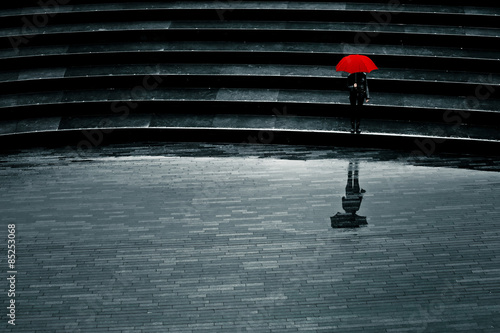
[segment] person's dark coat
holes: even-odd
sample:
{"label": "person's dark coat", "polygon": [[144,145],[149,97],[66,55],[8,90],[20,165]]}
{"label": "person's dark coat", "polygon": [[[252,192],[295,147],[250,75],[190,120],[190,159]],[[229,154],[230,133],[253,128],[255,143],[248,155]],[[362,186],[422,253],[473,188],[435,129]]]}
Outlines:
{"label": "person's dark coat", "polygon": [[[366,74],[364,73],[358,72],[360,73],[354,73],[349,75],[347,79],[348,82],[347,86],[350,92],[351,96],[355,96],[360,99],[369,99],[369,88],[368,86]],[[354,87],[354,83],[357,83],[357,87]]]}

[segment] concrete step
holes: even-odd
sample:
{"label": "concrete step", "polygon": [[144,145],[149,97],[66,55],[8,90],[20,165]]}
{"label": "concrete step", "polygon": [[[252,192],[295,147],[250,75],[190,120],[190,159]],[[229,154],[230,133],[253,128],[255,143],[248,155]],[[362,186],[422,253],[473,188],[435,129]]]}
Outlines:
{"label": "concrete step", "polygon": [[0,47],[18,49],[24,46],[69,45],[127,42],[157,41],[156,42],[209,40],[213,41],[284,42],[346,43],[396,45],[439,45],[443,47],[488,49],[499,50],[500,29],[490,28],[396,24],[379,25],[362,23],[328,22],[226,21],[164,21],[118,22],[109,22],[51,25],[29,30],[24,26],[0,29]]}
{"label": "concrete step", "polygon": [[[69,3],[65,0],[45,1],[20,1],[0,4],[2,21],[0,25],[7,26],[23,17],[37,15],[50,14],[50,21],[56,23],[75,23],[81,20],[94,21],[104,18],[104,21],[131,21],[148,17],[148,19],[189,19],[193,20],[204,19],[229,20],[240,19],[261,19],[268,20],[273,17],[289,21],[317,20],[326,21],[338,20],[365,21],[373,20],[382,23],[389,20],[394,23],[413,23],[422,22],[423,14],[427,15],[423,21],[429,24],[446,24],[457,25],[459,16],[463,25],[494,26],[495,16],[499,15],[499,7],[488,1],[442,1],[438,4],[433,1],[400,0],[396,1],[351,1],[347,2],[335,1],[230,1],[147,1],[143,2],[131,1],[110,2],[102,3],[98,1],[81,1],[73,0]],[[187,17],[188,9],[192,15]]]}
{"label": "concrete step", "polygon": [[341,118],[309,117],[295,117],[287,115],[262,116],[248,115],[229,115],[170,114],[166,115],[143,114],[124,117],[120,116],[65,117],[39,118],[5,121],[0,121],[0,148],[7,149],[23,146],[27,141],[31,145],[75,145],[76,149],[84,150],[96,146],[122,140],[199,141],[249,143],[309,144],[324,146],[357,146],[406,149],[417,155],[429,155],[439,152],[451,152],[497,154],[500,143],[500,133],[495,129],[473,126],[456,126],[411,122],[404,123],[384,120],[362,120],[362,134],[350,134],[349,120]]}
{"label": "concrete step", "polygon": [[[96,114],[100,115],[113,114],[154,112],[160,114],[183,112],[187,109],[193,109],[200,114],[213,113],[271,115],[276,110],[288,109],[288,113],[301,116],[314,115],[328,117],[350,117],[350,107],[347,92],[330,90],[239,88],[166,88],[146,89],[138,85],[136,89],[113,89],[66,91],[4,95],[0,97],[0,105],[1,119],[18,119],[24,117],[29,117]],[[362,109],[363,117],[373,119],[414,120],[455,124],[497,124],[500,113],[498,109],[499,99],[480,99],[469,96],[465,97],[390,93],[373,92],[369,103]]]}
{"label": "concrete step", "polygon": [[360,45],[337,43],[260,42],[224,41],[173,41],[165,42],[118,43],[78,45],[36,46],[19,49],[0,49],[0,68],[7,70],[26,68],[114,64],[143,63],[153,64],[163,62],[222,63],[243,63],[252,64],[265,63],[316,65],[326,65],[335,66],[345,54],[360,53],[370,56],[380,68],[402,68],[431,69],[459,71],[469,70],[477,72],[500,73],[497,50],[460,49],[434,46],[377,45],[373,44]]}
{"label": "concrete step", "polygon": [[[40,68],[29,70],[7,71],[0,73],[0,90],[2,94],[85,89],[89,87],[106,89],[111,88],[132,88],[143,83],[144,78],[153,76],[160,82],[162,87],[256,88],[277,89],[293,89],[306,87],[313,90],[346,90],[346,73],[336,72],[333,66],[313,66],[273,65],[259,64],[255,65],[199,64],[158,64],[153,67],[149,65],[128,64],[111,66],[56,68]],[[396,92],[405,94],[418,92],[420,94],[460,96],[474,96],[478,90],[483,94],[488,92],[488,98],[500,98],[500,75],[465,72],[442,72],[438,71],[383,68],[369,74],[370,92]]]}

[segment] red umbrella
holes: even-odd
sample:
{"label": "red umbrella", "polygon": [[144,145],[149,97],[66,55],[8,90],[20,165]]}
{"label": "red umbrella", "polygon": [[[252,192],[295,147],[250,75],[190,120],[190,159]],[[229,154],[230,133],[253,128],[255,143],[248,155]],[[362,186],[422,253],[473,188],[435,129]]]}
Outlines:
{"label": "red umbrella", "polygon": [[350,55],[346,56],[340,60],[336,67],[336,71],[342,71],[350,73],[363,72],[368,73],[379,68],[374,64],[372,60],[366,56],[357,54],[354,55]]}

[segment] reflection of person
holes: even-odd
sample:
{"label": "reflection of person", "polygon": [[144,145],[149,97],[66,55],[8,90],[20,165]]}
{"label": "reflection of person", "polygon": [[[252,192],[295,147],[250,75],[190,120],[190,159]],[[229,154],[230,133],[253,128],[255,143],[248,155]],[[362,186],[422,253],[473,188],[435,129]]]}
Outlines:
{"label": "reflection of person", "polygon": [[367,82],[366,74],[361,72],[357,72],[349,75],[347,79],[348,79],[348,88],[350,92],[351,116],[351,133],[360,133],[361,109],[365,101],[369,103],[369,90]]}
{"label": "reflection of person", "polygon": [[367,224],[366,217],[357,215],[356,213],[360,208],[361,202],[363,198],[363,195],[366,191],[360,188],[359,181],[359,162],[349,162],[347,184],[345,189],[346,193],[344,197],[342,197],[342,208],[344,209],[345,213],[338,212],[335,216],[331,217],[331,224],[332,228],[339,227],[356,227],[363,224]]}
{"label": "reflection of person", "polygon": [[355,163],[351,162],[349,163],[348,174],[348,178],[346,188],[346,195],[342,199],[342,206],[346,213],[350,213],[355,214],[360,208],[361,202],[363,197],[364,189],[360,189],[359,182],[359,163],[356,161]]}

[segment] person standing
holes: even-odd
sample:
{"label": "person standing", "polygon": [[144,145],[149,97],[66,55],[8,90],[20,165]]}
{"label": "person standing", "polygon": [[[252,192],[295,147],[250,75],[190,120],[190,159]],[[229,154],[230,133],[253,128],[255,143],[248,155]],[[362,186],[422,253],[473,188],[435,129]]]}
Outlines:
{"label": "person standing", "polygon": [[370,98],[369,95],[369,91],[366,74],[363,72],[358,72],[348,75],[348,82],[347,86],[350,92],[351,116],[351,133],[360,133],[361,109],[365,101],[368,103]]}
{"label": "person standing", "polygon": [[368,224],[366,216],[361,216],[356,213],[360,208],[363,197],[366,191],[360,187],[359,180],[359,161],[355,159],[349,162],[347,182],[345,189],[345,196],[342,197],[342,207],[345,212],[343,213],[339,212],[330,218],[332,228],[342,228],[346,227],[348,228],[357,227]]}

